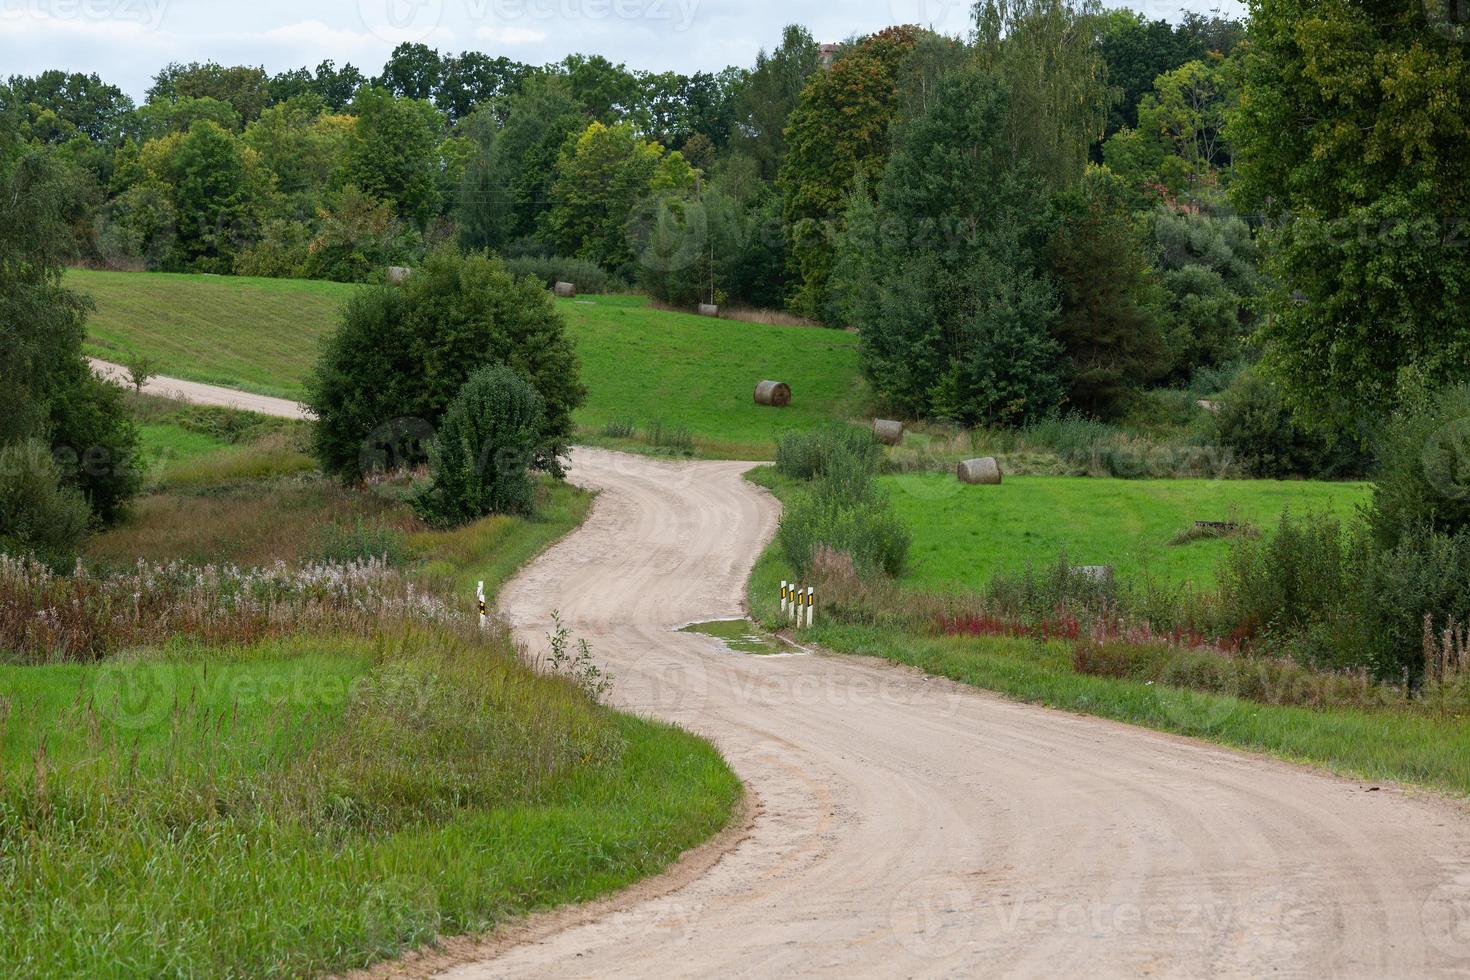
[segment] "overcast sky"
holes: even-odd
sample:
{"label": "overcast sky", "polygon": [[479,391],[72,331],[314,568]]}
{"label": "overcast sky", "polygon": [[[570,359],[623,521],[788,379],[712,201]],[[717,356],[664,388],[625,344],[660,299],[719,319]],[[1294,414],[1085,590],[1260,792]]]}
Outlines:
{"label": "overcast sky", "polygon": [[[332,60],[353,63],[369,75],[377,74],[391,49],[400,41],[422,41],[446,53],[472,49],[536,64],[557,60],[571,52],[598,53],[636,69],[694,71],[752,64],[758,49],[774,47],[785,23],[805,23],[819,41],[835,41],[897,23],[921,23],[955,35],[968,31],[970,0],[483,0],[336,0],[330,4],[283,0],[0,0],[0,76],[35,73],[50,68],[96,72],[140,101],[152,75],[165,63],[213,60],[226,64],[262,64],[271,72]],[[1207,11],[1216,0],[1151,0],[1124,4],[1154,17],[1176,20],[1182,7]],[[1239,2],[1219,0],[1232,15],[1241,15]]]}

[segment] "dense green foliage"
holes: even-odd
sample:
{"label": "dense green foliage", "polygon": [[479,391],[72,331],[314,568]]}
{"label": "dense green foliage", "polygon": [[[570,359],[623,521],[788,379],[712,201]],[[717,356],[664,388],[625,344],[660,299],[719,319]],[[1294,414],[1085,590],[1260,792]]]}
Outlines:
{"label": "dense green foliage", "polygon": [[1241,356],[1245,339],[1255,319],[1253,303],[1261,287],[1256,267],[1257,251],[1248,225],[1237,216],[1219,217],[1206,213],[1158,208],[1151,216],[1152,230],[1166,303],[1165,339],[1169,371],[1174,377],[1184,378],[1203,368],[1212,368],[1232,362]]}
{"label": "dense green foliage", "polygon": [[1245,471],[1255,477],[1280,478],[1307,473],[1333,478],[1363,471],[1362,451],[1355,440],[1303,426],[1290,411],[1278,385],[1254,370],[1241,372],[1222,394],[1214,414],[1212,430],[1219,445],[1234,452]]}
{"label": "dense green foliage", "polygon": [[856,460],[866,469],[876,473],[882,460],[882,449],[869,431],[852,426],[836,424],[808,431],[787,433],[779,440],[776,455],[776,468],[784,476],[799,480],[812,480],[824,475],[834,466],[845,460]]}
{"label": "dense green foliage", "polygon": [[787,151],[786,129],[791,116],[813,74],[819,70],[819,47],[808,30],[798,25],[789,25],[784,30],[781,44],[769,54],[763,50],[758,54],[755,65],[741,91],[736,108],[740,131],[732,139],[736,150],[756,164],[760,178],[774,180],[782,167]]}
{"label": "dense green foliage", "polygon": [[1048,257],[1059,287],[1061,309],[1053,332],[1065,354],[1070,406],[1098,418],[1117,415],[1126,407],[1131,395],[1164,373],[1166,362],[1161,324],[1163,291],[1143,246],[1145,233],[1125,208],[1120,179],[1103,168],[1090,168],[1080,188],[1060,194],[1053,203],[1058,225],[1048,245]]}
{"label": "dense green foliage", "polygon": [[1375,538],[1380,547],[1392,547],[1422,531],[1452,535],[1470,530],[1470,386],[1459,386],[1436,393],[1415,395],[1386,425],[1375,445],[1378,465],[1372,521]]}
{"label": "dense green foliage", "polygon": [[434,526],[457,526],[493,514],[531,514],[536,490],[529,471],[538,459],[547,457],[544,402],[537,390],[516,371],[503,365],[491,365],[473,373],[448,407],[428,450],[431,482],[414,500],[415,512]]}
{"label": "dense green foliage", "polygon": [[[1464,209],[1466,65],[1460,29],[1438,6],[1380,17],[1356,0],[1326,10],[1294,0],[1263,0],[1248,23],[1187,13],[1174,25],[1082,0],[988,0],[973,6],[974,30],[963,41],[904,26],[826,46],[795,24],[749,68],[707,73],[636,72],[592,54],[535,67],[477,52],[443,53],[423,44],[400,44],[376,78],[330,63],[272,76],[257,68],[200,63],[167,65],[139,108],[98,77],[51,72],[14,80],[15,133],[51,160],[66,192],[60,211],[84,259],[110,266],[378,282],[386,265],[413,265],[443,240],[524,260],[582,259],[674,306],[771,307],[870,333],[863,360],[892,412],[1023,425],[1057,407],[1095,417],[1133,417],[1151,386],[1183,386],[1215,400],[1239,368],[1259,364],[1291,426],[1325,446],[1364,440],[1404,393],[1465,380],[1464,260],[1458,216]],[[937,167],[889,168],[921,138],[924,152],[1001,196],[995,212]],[[1006,108],[986,98],[942,110],[934,104],[950,76],[985,76]],[[1328,473],[1339,463],[1332,453],[1277,452],[1265,470]],[[922,121],[945,111],[948,131]]]}
{"label": "dense green foliage", "polygon": [[572,414],[587,397],[563,320],[539,281],[514,278],[500,261],[476,255],[462,256],[449,249],[434,252],[403,288],[375,287],[352,295],[336,332],[327,339],[310,386],[309,403],[319,419],[313,435],[317,457],[328,472],[349,479],[422,461],[430,436],[465,382],[481,366],[505,364],[527,376],[546,403],[536,466],[556,473],[572,431]]}
{"label": "dense green foliage", "polygon": [[1385,8],[1357,2],[1320,5],[1293,0],[1265,0],[1254,7],[1239,110],[1231,126],[1238,172],[1233,194],[1242,207],[1262,210],[1274,224],[1264,240],[1271,285],[1261,332],[1267,366],[1280,378],[1293,409],[1315,420],[1366,419],[1396,406],[1407,386],[1463,379],[1470,346],[1470,267],[1462,227],[1470,192],[1470,134],[1464,109],[1470,102],[1470,57],[1455,22],[1417,4]]}
{"label": "dense green foliage", "polygon": [[1059,347],[1051,334],[1059,315],[1054,287],[1038,270],[1041,232],[1046,215],[1039,182],[1011,155],[1002,135],[1011,106],[1005,88],[981,70],[970,68],[949,74],[901,126],[873,206],[862,186],[852,195],[837,274],[860,330],[865,371],[882,401],[908,416],[938,416],[966,423],[1021,422],[1048,414],[1061,402],[1062,388]]}
{"label": "dense green foliage", "polygon": [[598,264],[589,260],[559,256],[524,256],[505,260],[506,268],[516,277],[530,277],[540,281],[550,290],[558,282],[572,283],[581,294],[601,294],[626,292],[627,284],[614,276]]}
{"label": "dense green foliage", "polygon": [[575,256],[621,272],[628,270],[636,259],[627,227],[636,207],[655,193],[676,193],[693,187],[694,173],[680,153],[666,154],[660,145],[640,140],[630,125],[608,127],[596,121],[564,149],[557,168],[558,178],[551,188],[551,206],[543,218],[542,229],[561,254]]}
{"label": "dense green foliage", "polygon": [[90,516],[86,501],[78,491],[62,484],[61,474],[45,444],[35,440],[0,445],[0,554],[31,554],[47,565],[60,569],[72,562],[88,529]]}
{"label": "dense green foliage", "polygon": [[[72,190],[63,167],[41,151],[20,144],[15,131],[0,125],[0,448],[6,449],[13,499],[8,499],[0,534],[8,551],[36,549],[52,562],[64,560],[91,516],[110,523],[138,488],[136,468],[137,433],[114,388],[93,377],[81,351],[89,303],[62,286],[62,266],[73,244],[66,221]],[[0,124],[15,123],[17,108],[9,91],[0,86]],[[42,448],[52,457],[42,465],[36,458]],[[83,500],[80,522],[74,501]]]}
{"label": "dense green foliage", "polygon": [[888,130],[898,107],[900,74],[919,37],[913,28],[891,28],[864,41],[842,56],[830,69],[814,76],[790,117],[785,136],[789,148],[777,180],[784,197],[784,213],[797,283],[791,305],[796,312],[827,322],[840,323],[840,310],[835,307],[829,284],[833,261],[832,243],[853,188],[861,183],[874,188],[883,169],[889,150]]}
{"label": "dense green foliage", "polygon": [[817,436],[787,435],[777,453],[784,471],[792,475],[806,474],[807,485],[796,493],[784,510],[777,535],[787,560],[800,575],[817,574],[819,566],[847,562],[861,575],[896,575],[904,569],[910,538],[891,509],[887,493],[878,484],[875,473],[882,454],[874,452],[872,435],[860,430],[832,428]]}

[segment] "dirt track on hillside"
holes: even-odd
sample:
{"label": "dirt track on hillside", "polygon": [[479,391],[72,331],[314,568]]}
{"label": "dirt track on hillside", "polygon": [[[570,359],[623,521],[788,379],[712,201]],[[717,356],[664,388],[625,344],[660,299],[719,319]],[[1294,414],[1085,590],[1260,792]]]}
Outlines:
{"label": "dirt track on hillside", "polygon": [[616,674],[614,702],[711,737],[752,790],[756,814],[748,835],[714,866],[661,897],[625,901],[597,917],[575,916],[519,945],[484,947],[485,959],[449,970],[446,976],[1123,976],[1470,975],[1470,816],[1459,804],[1364,784],[1179,738],[1018,704],[877,662],[820,656],[762,658],[729,654],[715,641],[669,630],[674,625],[741,614],[743,581],[778,519],[776,502],[741,479],[745,464],[662,462],[578,449],[572,478],[602,492],[587,524],[536,562],[502,593],[502,610],[527,641],[540,648],[553,608]]}
{"label": "dirt track on hillside", "polygon": [[[198,405],[228,408],[276,417],[292,419],[308,419],[312,417],[307,407],[290,400],[243,392],[233,389],[156,375],[143,386],[143,393]],[[130,388],[126,367],[89,357],[89,364],[95,374]]]}

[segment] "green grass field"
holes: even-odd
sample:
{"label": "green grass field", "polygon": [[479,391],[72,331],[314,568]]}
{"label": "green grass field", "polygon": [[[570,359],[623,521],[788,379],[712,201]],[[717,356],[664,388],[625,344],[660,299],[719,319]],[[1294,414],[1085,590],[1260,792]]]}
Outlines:
{"label": "green grass field", "polygon": [[[558,683],[491,659],[445,667],[441,650],[399,648],[386,660],[373,642],[323,638],[280,641],[230,650],[178,647],[161,658],[109,665],[0,668],[0,884],[7,906],[0,920],[0,974],[17,977],[298,976],[340,973],[446,936],[477,934],[528,911],[604,895],[662,867],[721,828],[740,793],[739,783],[709,744],[675,729],[579,704]],[[146,723],[102,692],[124,689],[129,677],[171,687],[182,707]],[[418,714],[378,703],[405,672],[425,686],[410,688]],[[554,751],[535,748],[541,737],[567,744]]]}
{"label": "green grass field", "polygon": [[[858,373],[856,337],[840,331],[741,323],[650,309],[644,297],[595,296],[557,301],[578,348],[590,397],[575,419],[584,435],[598,442],[608,421],[623,420],[643,430],[652,422],[689,430],[703,455],[770,458],[780,431],[815,426],[830,418],[860,414],[866,393]],[[120,362],[135,354],[150,358],[157,373],[278,396],[300,399],[320,341],[333,326],[341,305],[357,286],[320,282],[72,270],[66,285],[92,297],[97,307],[89,322],[88,354]],[[768,378],[782,379],[794,387],[793,406],[781,410],[757,407],[752,396],[756,382]]]}
{"label": "green grass field", "polygon": [[[298,976],[342,973],[449,936],[479,933],[529,911],[602,896],[661,869],[723,827],[743,790],[711,745],[684,732],[600,708],[570,681],[531,672],[500,633],[408,622],[334,635],[293,632],[223,646],[175,635],[164,646],[123,649],[96,663],[20,663],[0,645],[0,894],[0,976]],[[393,542],[401,575],[471,614],[474,581],[484,579],[491,592],[544,547],[581,523],[593,498],[570,485],[542,481],[535,518],[492,517],[452,531],[430,530],[415,520],[398,484],[347,488],[318,474],[300,450],[301,425],[129,395],[140,420],[151,485],[120,526],[92,537],[86,559],[96,568],[133,569],[137,560],[296,565],[358,542]]]}
{"label": "green grass field", "polygon": [[335,320],[337,312],[356,287],[339,283],[157,273],[135,273],[71,270],[66,277],[66,286],[92,297],[97,307],[88,320],[87,354],[107,360],[124,361],[131,355],[147,356],[158,373],[268,395],[299,399],[304,392],[303,382],[315,358],[319,341]]}
{"label": "green grass field", "polygon": [[[643,297],[594,297],[590,306],[561,301],[578,346],[590,400],[576,417],[585,432],[596,436],[610,420],[627,420],[641,427],[654,420],[689,429],[704,454],[732,457],[770,458],[778,434],[786,429],[815,427],[832,418],[860,413],[865,395],[858,373],[856,337],[839,331],[742,323],[649,309]],[[752,402],[755,383],[767,378],[783,380],[793,386],[793,404],[787,409],[762,408]]]}
{"label": "green grass field", "polygon": [[1162,584],[1213,585],[1216,569],[1229,550],[1229,542],[1218,538],[1171,546],[1170,541],[1197,521],[1244,522],[1270,533],[1283,512],[1347,515],[1370,498],[1366,484],[1258,481],[1130,480],[1059,477],[1009,477],[998,487],[960,485],[952,475],[909,474],[882,478],[896,510],[912,534],[909,565],[902,579],[907,584],[940,591],[983,588],[994,574],[1050,566],[1063,552],[1074,565],[1113,565],[1122,579],[1146,574]]}

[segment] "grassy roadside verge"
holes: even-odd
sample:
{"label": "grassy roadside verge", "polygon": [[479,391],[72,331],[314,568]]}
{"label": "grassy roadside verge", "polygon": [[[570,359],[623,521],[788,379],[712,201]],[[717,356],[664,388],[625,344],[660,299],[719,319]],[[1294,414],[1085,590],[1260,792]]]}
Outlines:
{"label": "grassy roadside verge", "polygon": [[[1460,796],[1470,794],[1470,718],[1432,718],[1395,710],[1309,709],[1281,706],[1133,681],[1085,676],[1073,670],[1069,648],[1063,643],[1002,637],[958,637],[927,635],[892,626],[821,622],[801,639],[836,653],[884,658],[1021,701],[1116,720],[1322,767],[1347,776],[1413,784]],[[795,577],[774,542],[759,559],[748,586],[752,615],[769,626],[779,626],[779,581]],[[751,479],[782,497],[793,487],[767,468],[752,472]]]}
{"label": "grassy roadside verge", "polygon": [[[9,976],[300,976],[360,967],[446,936],[479,933],[526,912],[603,895],[663,867],[722,828],[741,789],[712,746],[682,732],[592,706],[570,684],[532,674],[495,646],[411,630],[391,642],[300,637],[229,649],[180,646],[117,666],[0,667],[0,685],[11,716],[0,757],[0,879],[8,909],[0,921],[0,973]],[[76,703],[78,689],[125,688],[122,674],[142,674],[188,695],[162,718],[99,699]]]}
{"label": "grassy roadside verge", "polygon": [[[86,587],[112,610],[131,602],[133,574],[179,592],[176,599],[157,599],[128,635],[149,637],[141,644],[107,643],[97,663],[53,662],[0,640],[0,885],[7,911],[0,919],[0,976],[303,976],[360,968],[449,936],[481,933],[527,912],[600,897],[663,868],[725,826],[742,787],[711,745],[686,733],[602,708],[574,669],[537,675],[519,658],[506,633],[474,630],[468,584],[482,577],[492,589],[583,520],[592,498],[570,486],[547,484],[536,520],[491,519],[451,533],[417,527],[392,487],[346,490],[303,468],[288,425],[235,443],[203,421],[156,406],[144,439],[163,461],[129,522],[93,542],[89,564],[122,580]],[[374,555],[383,545],[392,561],[344,592],[332,568],[300,574],[302,594],[242,601],[259,584],[216,598],[192,575],[136,570],[136,558],[215,563],[201,583],[255,580],[249,565],[285,562],[273,581],[310,562]],[[407,594],[386,620],[361,604],[374,587]],[[8,589],[0,582],[0,627],[17,595],[36,596],[52,586]],[[188,633],[199,626],[247,638],[222,644]],[[101,615],[87,625],[95,634],[113,621]],[[69,605],[67,587],[56,584],[55,602]]]}

